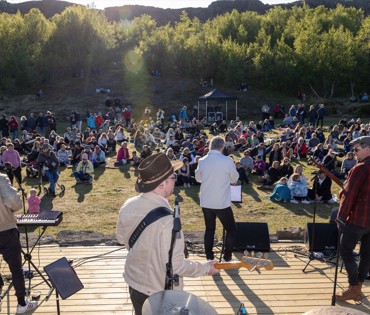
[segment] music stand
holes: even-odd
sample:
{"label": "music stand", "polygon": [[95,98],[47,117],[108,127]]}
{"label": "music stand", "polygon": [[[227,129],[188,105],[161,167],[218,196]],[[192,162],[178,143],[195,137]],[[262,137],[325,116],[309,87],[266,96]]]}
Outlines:
{"label": "music stand", "polygon": [[64,300],[71,296],[85,287],[83,285],[76,273],[69,263],[67,259],[64,257],[44,267],[44,270],[48,276],[51,283],[52,287],[48,295],[47,299],[49,298],[55,288],[56,296],[57,314],[59,315],[60,311],[59,296]]}

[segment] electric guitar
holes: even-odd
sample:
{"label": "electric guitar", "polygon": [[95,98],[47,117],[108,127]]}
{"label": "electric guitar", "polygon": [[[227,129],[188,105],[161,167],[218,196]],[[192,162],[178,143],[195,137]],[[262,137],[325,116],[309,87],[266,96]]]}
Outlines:
{"label": "electric guitar", "polygon": [[322,165],[314,159],[309,157],[308,162],[311,162],[314,166],[318,167],[320,171],[329,177],[334,182],[340,187],[343,188],[343,184],[340,179],[333,174],[327,169]]}
{"label": "electric guitar", "polygon": [[267,252],[264,256],[264,258],[262,258],[262,254],[258,253],[256,257],[248,257],[247,255],[243,256],[241,260],[240,261],[232,262],[227,262],[217,263],[213,266],[217,269],[226,269],[243,268],[241,267],[248,269],[250,272],[257,271],[259,272],[259,269],[263,268],[267,270],[272,270],[274,267],[272,261],[267,259],[268,255]]}

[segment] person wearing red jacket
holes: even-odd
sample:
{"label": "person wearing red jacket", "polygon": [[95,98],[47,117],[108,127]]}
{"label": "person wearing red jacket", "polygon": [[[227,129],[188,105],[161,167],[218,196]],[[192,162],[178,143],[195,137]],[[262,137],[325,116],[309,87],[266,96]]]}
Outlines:
{"label": "person wearing red jacket", "polygon": [[305,141],[301,136],[298,140],[298,142],[295,147],[293,151],[294,154],[299,161],[300,159],[301,158],[306,158],[307,156],[307,147]]}
{"label": "person wearing red jacket", "polygon": [[17,138],[18,138],[18,130],[19,124],[15,117],[13,116],[11,116],[10,121],[9,119],[8,125],[10,129],[10,133],[11,133],[13,141]]}
{"label": "person wearing red jacket", "polygon": [[129,151],[127,147],[128,143],[125,141],[121,143],[121,147],[118,151],[116,160],[118,160],[115,162],[115,166],[124,165],[129,161],[130,157]]}

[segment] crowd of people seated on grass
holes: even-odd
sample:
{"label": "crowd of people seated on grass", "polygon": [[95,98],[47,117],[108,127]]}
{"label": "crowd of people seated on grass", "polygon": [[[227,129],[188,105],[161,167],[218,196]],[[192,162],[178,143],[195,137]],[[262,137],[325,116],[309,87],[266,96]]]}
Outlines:
{"label": "crowd of people seated on grass", "polygon": [[[303,115],[305,105],[291,106],[287,115],[290,119],[291,123],[275,124],[275,118],[265,109],[265,120],[257,123],[253,121],[243,121],[238,118],[229,122],[219,118],[208,128],[200,121],[188,114],[186,105],[179,107],[178,118],[165,122],[165,112],[160,108],[154,113],[146,106],[141,118],[136,121],[132,117],[132,108],[122,107],[121,111],[109,110],[107,114],[88,112],[85,119],[76,111],[72,111],[68,118],[70,125],[64,131],[58,130],[55,115],[49,111],[37,115],[21,116],[20,123],[13,115],[8,119],[5,114],[0,121],[0,130],[3,136],[0,151],[0,167],[4,167],[4,159],[7,155],[9,142],[19,155],[24,157],[24,165],[31,169],[35,164],[44,144],[48,144],[62,166],[81,167],[82,156],[87,157],[86,168],[93,169],[106,166],[108,157],[115,160],[114,166],[119,167],[127,165],[138,166],[143,159],[158,151],[165,152],[170,160],[180,159],[184,164],[180,171],[177,184],[188,188],[197,184],[193,177],[199,158],[208,153],[209,136],[222,135],[225,139],[224,154],[233,156],[241,184],[248,185],[251,174],[255,174],[260,189],[283,190],[286,185],[290,190],[290,201],[306,203],[313,198],[301,169],[293,169],[291,163],[296,163],[311,157],[339,178],[345,178],[350,170],[356,163],[350,143],[352,139],[368,134],[370,125],[362,123],[361,119],[348,120],[345,116],[329,130],[324,130],[321,126],[325,111],[320,119],[318,112],[325,109],[324,105],[314,106],[316,114],[315,119],[310,118],[309,111]],[[344,161],[338,166],[338,157]],[[275,190],[273,200],[278,200]],[[78,183],[80,178],[74,173]],[[87,181],[91,183],[91,178],[87,176]],[[124,115],[129,110],[131,115]],[[304,122],[313,123],[305,126]],[[280,200],[285,201],[285,197]]]}

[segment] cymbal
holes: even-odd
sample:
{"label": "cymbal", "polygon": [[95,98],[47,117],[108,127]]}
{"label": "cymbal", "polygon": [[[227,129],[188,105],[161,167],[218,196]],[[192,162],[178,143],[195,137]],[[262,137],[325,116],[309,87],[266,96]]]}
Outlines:
{"label": "cymbal", "polygon": [[216,315],[218,314],[207,302],[200,298],[199,298],[192,294],[183,291],[167,290],[158,292],[149,297],[144,303],[142,311],[143,315]]}
{"label": "cymbal", "polygon": [[359,310],[346,307],[338,306],[327,306],[323,307],[320,307],[316,308],[304,313],[303,315],[363,315],[368,314]]}

